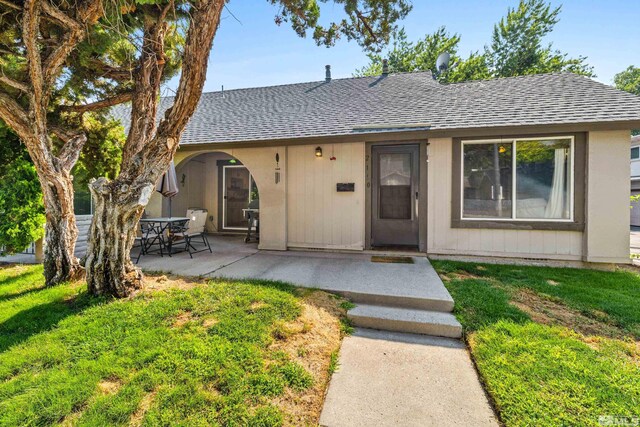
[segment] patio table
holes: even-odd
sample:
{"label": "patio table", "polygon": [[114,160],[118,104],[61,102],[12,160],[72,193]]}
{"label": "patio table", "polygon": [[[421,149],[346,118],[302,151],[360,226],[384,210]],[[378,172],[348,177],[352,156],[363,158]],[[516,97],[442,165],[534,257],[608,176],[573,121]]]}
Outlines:
{"label": "patio table", "polygon": [[144,218],[140,219],[140,223],[148,223],[156,225],[158,230],[158,234],[167,234],[167,246],[169,257],[172,253],[172,240],[169,231],[172,225],[182,222],[189,221],[189,218],[185,217],[161,217],[157,218]]}

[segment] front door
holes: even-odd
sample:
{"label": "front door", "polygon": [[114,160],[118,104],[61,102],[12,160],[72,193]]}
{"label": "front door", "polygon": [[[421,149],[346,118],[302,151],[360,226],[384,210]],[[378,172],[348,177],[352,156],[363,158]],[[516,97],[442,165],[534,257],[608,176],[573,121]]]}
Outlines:
{"label": "front door", "polygon": [[419,238],[418,210],[419,156],[419,145],[397,145],[393,146],[372,146],[372,193],[371,246],[418,246]]}
{"label": "front door", "polygon": [[243,209],[247,209],[249,202],[257,195],[257,189],[254,181],[247,168],[241,165],[224,165],[222,176],[223,180],[222,187],[223,192],[222,215],[222,221],[223,229],[229,230],[240,229],[246,229],[247,225],[247,220],[245,219]]}

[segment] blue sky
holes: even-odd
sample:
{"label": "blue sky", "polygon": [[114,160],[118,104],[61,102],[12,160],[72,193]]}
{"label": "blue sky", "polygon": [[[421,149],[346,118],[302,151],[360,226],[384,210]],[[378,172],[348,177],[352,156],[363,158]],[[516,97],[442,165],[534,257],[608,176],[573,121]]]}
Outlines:
{"label": "blue sky", "polygon": [[[223,20],[216,36],[210,58],[205,91],[220,90],[221,86],[229,89],[323,80],[325,64],[331,64],[334,78],[351,76],[354,71],[367,63],[367,58],[356,43],[341,41],[331,48],[318,47],[311,38],[300,38],[285,24],[278,26],[273,22],[277,10],[265,0],[231,0],[227,7],[240,22],[233,18],[228,11],[223,12]],[[553,0],[552,5],[562,5],[560,20],[550,38],[556,48],[573,56],[586,55],[590,64],[594,66],[598,81],[611,84],[614,74],[631,65],[640,66],[640,0],[567,0],[560,2]],[[415,40],[443,25],[450,31],[461,34],[460,53],[465,56],[472,51],[481,50],[490,39],[493,26],[506,12],[508,7],[517,5],[519,1],[485,0],[444,1],[440,0],[413,0],[414,9],[400,25],[405,27],[410,40]],[[330,1],[323,8],[325,20],[340,14]],[[175,90],[177,78],[167,84]],[[171,91],[165,90],[165,95],[170,95]]]}

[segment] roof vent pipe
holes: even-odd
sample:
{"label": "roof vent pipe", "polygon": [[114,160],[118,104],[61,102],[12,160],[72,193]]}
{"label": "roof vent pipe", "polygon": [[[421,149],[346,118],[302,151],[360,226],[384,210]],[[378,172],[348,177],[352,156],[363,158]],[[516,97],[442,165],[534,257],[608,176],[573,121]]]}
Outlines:
{"label": "roof vent pipe", "polygon": [[325,82],[330,82],[331,80],[331,67],[330,65],[326,65],[325,68]]}
{"label": "roof vent pipe", "polygon": [[383,59],[382,64],[382,74],[383,76],[387,76],[389,73],[388,61],[387,59]]}

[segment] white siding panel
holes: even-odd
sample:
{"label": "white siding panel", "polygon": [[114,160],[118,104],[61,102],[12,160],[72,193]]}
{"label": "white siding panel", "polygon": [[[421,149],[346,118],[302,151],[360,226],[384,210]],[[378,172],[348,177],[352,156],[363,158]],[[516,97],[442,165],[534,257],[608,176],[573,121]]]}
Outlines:
{"label": "white siding panel", "polygon": [[510,257],[541,258],[578,260],[582,255],[582,232],[571,231],[535,230],[466,229],[451,229],[452,161],[452,138],[434,138],[429,140],[430,146],[428,180],[428,203],[429,219],[427,240],[429,253],[438,254],[472,255]]}
{"label": "white siding panel", "polygon": [[[315,145],[293,146],[288,147],[287,163],[288,175],[287,209],[288,247],[349,249],[363,250],[364,246],[365,213],[364,198],[364,158],[365,148],[364,143],[322,144],[323,158],[315,158]],[[336,183],[355,182],[355,192],[336,192]],[[336,160],[329,160],[334,155]]]}

